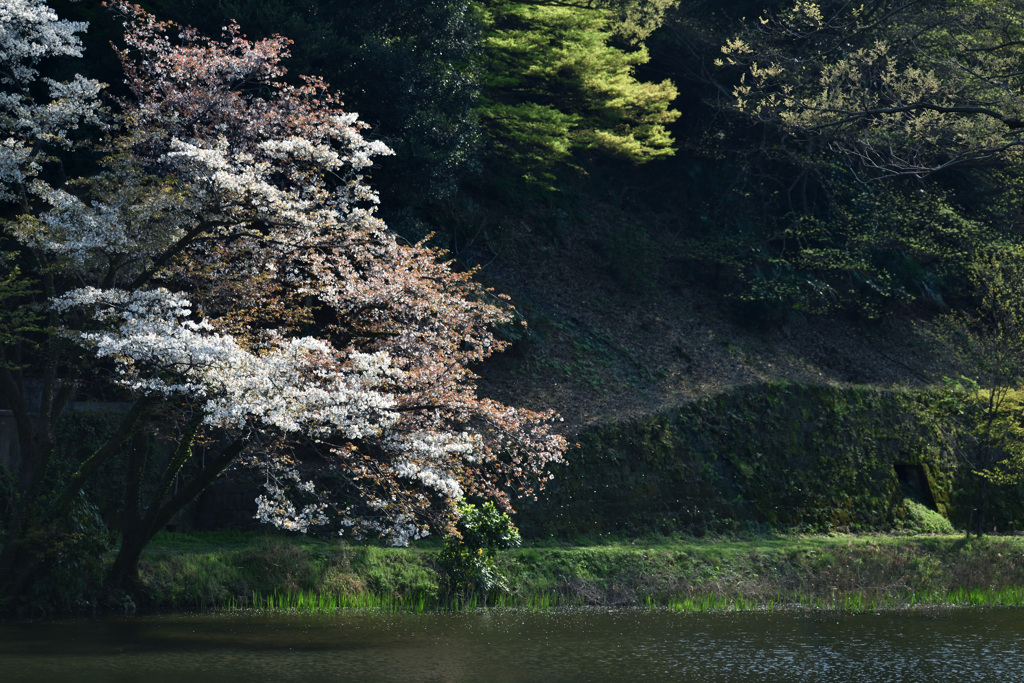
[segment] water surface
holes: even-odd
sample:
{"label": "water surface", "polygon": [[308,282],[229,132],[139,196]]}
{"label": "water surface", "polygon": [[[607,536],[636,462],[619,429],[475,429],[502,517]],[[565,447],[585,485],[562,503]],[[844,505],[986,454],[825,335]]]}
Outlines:
{"label": "water surface", "polygon": [[634,610],[585,610],[536,613],[501,611],[453,614],[405,614],[349,613],[327,616],[208,615],[0,624],[0,679],[6,683],[26,681],[178,681],[227,683],[233,681],[598,681],[664,680],[679,681],[1024,681],[1024,609],[946,610],[854,615],[818,612],[788,613],[695,614]]}

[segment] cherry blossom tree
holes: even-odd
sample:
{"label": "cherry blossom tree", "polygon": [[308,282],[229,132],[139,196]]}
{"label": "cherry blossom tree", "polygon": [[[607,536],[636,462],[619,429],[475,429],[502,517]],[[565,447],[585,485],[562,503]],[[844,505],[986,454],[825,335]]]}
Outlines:
{"label": "cherry blossom tree", "polygon": [[[8,596],[31,578],[26,569],[39,559],[25,540],[70,511],[86,482],[118,454],[128,453],[121,547],[108,579],[114,587],[131,586],[141,551],[150,538],[227,467],[240,462],[262,470],[266,484],[255,511],[262,521],[299,531],[332,521],[358,535],[377,534],[400,546],[435,529],[452,529],[459,501],[468,495],[510,506],[510,494],[531,495],[566,445],[549,427],[554,415],[517,409],[477,396],[472,366],[505,347],[495,330],[515,323],[509,304],[450,266],[439,249],[401,243],[373,213],[377,198],[364,177],[375,157],[391,153],[383,144],[365,139],[365,127],[318,78],[290,78],[282,64],[290,41],[280,36],[251,42],[231,23],[217,40],[155,17],[123,0],[108,3],[126,24],[125,46],[119,52],[131,97],[101,106],[101,84],[79,77],[63,84],[37,77],[41,58],[81,55],[77,34],[86,26],[61,20],[39,0],[0,0],[0,52],[0,124],[0,198],[12,208],[2,226],[6,255],[0,285],[4,316],[28,310],[36,314],[1,339],[0,380],[16,418],[22,450],[19,491],[0,559],[0,576]],[[111,440],[81,462],[52,495],[43,490],[54,448],[53,426],[77,380],[101,380],[132,404]],[[78,149],[93,155],[95,169],[80,177],[63,178],[61,154]],[[148,458],[138,435],[156,431],[176,444],[169,459]],[[42,377],[40,406],[30,406],[26,380]],[[44,83],[50,97],[37,98]]]}

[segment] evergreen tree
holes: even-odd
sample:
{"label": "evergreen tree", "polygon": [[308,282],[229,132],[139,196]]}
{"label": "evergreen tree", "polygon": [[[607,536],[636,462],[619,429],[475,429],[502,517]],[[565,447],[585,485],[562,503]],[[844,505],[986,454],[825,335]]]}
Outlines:
{"label": "evergreen tree", "polygon": [[678,92],[668,79],[657,84],[637,80],[635,70],[650,59],[644,46],[628,51],[614,45],[614,20],[610,10],[569,4],[516,2],[509,0],[487,0],[480,3],[485,28],[482,41],[481,101],[479,109],[494,162],[509,164],[529,180],[551,182],[553,168],[561,164],[574,165],[577,153],[605,154],[639,163],[672,154],[672,136],[666,127],[680,115],[670,107]]}

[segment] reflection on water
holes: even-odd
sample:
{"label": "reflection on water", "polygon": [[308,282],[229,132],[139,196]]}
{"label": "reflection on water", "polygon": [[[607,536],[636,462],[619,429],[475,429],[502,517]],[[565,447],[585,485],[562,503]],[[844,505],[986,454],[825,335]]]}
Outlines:
{"label": "reflection on water", "polygon": [[93,621],[0,624],[0,681],[179,681],[200,682],[259,681],[629,681],[638,679],[684,681],[1024,681],[1024,610],[950,610],[862,615],[800,613],[696,615],[640,610],[527,613],[500,611],[448,615],[355,613],[336,616],[173,616]]}

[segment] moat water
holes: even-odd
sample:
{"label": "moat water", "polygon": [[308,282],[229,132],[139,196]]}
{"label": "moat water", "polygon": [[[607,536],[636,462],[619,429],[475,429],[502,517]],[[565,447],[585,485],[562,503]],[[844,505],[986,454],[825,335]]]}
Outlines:
{"label": "moat water", "polygon": [[662,611],[596,609],[532,613],[500,610],[453,614],[363,613],[318,616],[233,614],[18,623],[0,623],[0,681],[127,681],[248,682],[323,681],[482,682],[527,681],[995,681],[1024,681],[1024,609],[943,609],[856,615],[821,612],[691,614]]}

